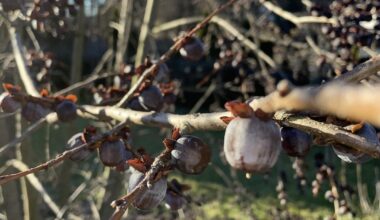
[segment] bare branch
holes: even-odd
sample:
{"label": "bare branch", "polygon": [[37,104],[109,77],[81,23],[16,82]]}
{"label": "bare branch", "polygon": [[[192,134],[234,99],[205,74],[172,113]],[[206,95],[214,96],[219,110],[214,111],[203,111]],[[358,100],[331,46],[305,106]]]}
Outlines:
{"label": "bare branch", "polygon": [[[259,58],[263,59],[270,67],[275,68],[276,68],[276,64],[273,59],[266,54],[258,48],[256,44],[243,35],[237,28],[226,20],[218,16],[216,16],[212,18],[210,22],[216,24],[235,37],[245,46],[255,52]],[[153,34],[156,34],[161,32],[170,30],[180,26],[198,22],[203,18],[199,17],[190,17],[188,18],[184,18],[178,19],[165,23],[153,28]]]}
{"label": "bare branch", "polygon": [[29,136],[35,131],[42,127],[45,123],[45,122],[49,123],[53,123],[57,121],[57,118],[56,113],[51,113],[34,123],[26,129],[25,130],[21,135],[17,137],[7,144],[1,147],[0,150],[0,155],[10,148],[15,146]]}
{"label": "bare branch", "polygon": [[364,79],[368,78],[368,77],[377,73],[380,71],[380,55],[378,55],[373,57],[367,61],[358,65],[352,70],[329,82],[331,82],[342,81],[351,83],[355,82],[359,82]]}
{"label": "bare branch", "polygon": [[66,88],[54,93],[55,96],[62,95],[87,86],[99,79],[117,75],[117,73],[109,73],[99,74],[101,71],[103,67],[109,60],[113,58],[113,53],[111,49],[108,49],[104,54],[99,62],[93,71],[88,78],[80,82],[75,83]]}
{"label": "bare branch", "polygon": [[143,61],[145,56],[146,50],[146,42],[148,35],[148,33],[151,28],[153,21],[154,15],[154,8],[156,1],[154,0],[147,0],[144,17],[139,36],[138,46],[137,49],[135,62],[135,66],[139,66]]}
{"label": "bare branch", "polygon": [[126,122],[121,122],[112,129],[102,135],[95,138],[90,142],[81,145],[70,150],[67,150],[60,154],[55,158],[44,163],[24,171],[12,174],[11,174],[0,176],[0,185],[10,182],[10,181],[18,179],[29,174],[39,172],[39,171],[48,169],[49,167],[57,165],[77,152],[93,144],[111,134],[114,132],[119,130],[125,126]]}
{"label": "bare branch", "polygon": [[332,18],[328,18],[323,16],[319,17],[313,16],[302,16],[300,17],[296,16],[290,12],[286,11],[270,2],[271,1],[264,0],[260,0],[261,4],[270,11],[289,21],[290,21],[296,25],[299,26],[303,24],[314,23],[322,23],[335,24],[337,23],[336,19]]}
{"label": "bare branch", "polygon": [[[52,199],[36,176],[33,174],[31,174],[26,177],[30,184],[38,191],[41,196],[43,200],[50,209],[52,211],[57,215],[59,212],[59,208],[55,202]],[[10,160],[6,163],[8,167],[9,166],[12,166],[17,169],[21,171],[26,171],[29,169],[28,166],[21,161],[13,159],[14,160]]]}
{"label": "bare branch", "polygon": [[133,4],[133,0],[121,0],[121,5],[119,23],[120,28],[118,30],[118,38],[116,51],[115,62],[115,71],[117,71],[120,66],[124,61],[124,56],[125,52],[127,49],[129,38],[131,28],[132,20]]}
{"label": "bare branch", "polygon": [[273,118],[281,124],[299,129],[311,134],[339,143],[340,143],[346,146],[349,146],[360,151],[362,151],[376,158],[380,158],[380,146],[376,146],[372,143],[367,141],[365,138],[354,134],[340,127],[333,124],[328,124],[313,120],[306,116],[299,115],[287,113],[283,111],[279,111],[275,113]]}
{"label": "bare branch", "polygon": [[26,65],[26,60],[24,56],[25,53],[22,50],[22,48],[19,37],[17,33],[15,28],[9,25],[7,25],[10,39],[11,41],[13,51],[17,66],[19,71],[20,77],[28,94],[39,97],[40,95],[34,84],[34,83],[31,77],[28,69]]}
{"label": "bare branch", "polygon": [[227,4],[222,5],[207,16],[204,20],[199,23],[191,30],[184,36],[179,39],[174,43],[166,53],[161,56],[159,60],[148,69],[144,71],[144,73],[140,76],[138,80],[132,87],[128,92],[115,106],[120,107],[129,100],[142,83],[144,82],[147,77],[151,75],[154,71],[158,69],[158,67],[166,61],[175,53],[181,48],[185,41],[187,39],[192,36],[199,30],[203,28],[214,16],[228,7],[235,2],[237,1],[235,0],[231,0],[226,3]]}
{"label": "bare branch", "polygon": [[[81,117],[86,117],[96,115],[101,118],[111,118],[120,121],[127,121],[134,124],[141,125],[163,127],[176,127],[187,130],[185,132],[191,132],[201,130],[225,130],[226,124],[219,118],[225,116],[229,117],[232,116],[229,112],[209,113],[201,113],[185,115],[180,115],[167,113],[141,112],[126,109],[111,107],[104,107],[84,106],[84,109],[90,112],[91,114],[82,113]],[[306,116],[289,114],[290,113],[277,112],[273,118],[281,124],[286,124],[287,126],[294,127],[314,135],[330,138],[334,141],[367,153],[374,157],[380,157],[380,146],[376,146],[364,138],[349,132],[337,126],[324,123],[313,120]]]}
{"label": "bare branch", "polygon": [[126,121],[133,124],[142,125],[164,127],[176,127],[182,129],[186,129],[187,133],[188,132],[199,130],[225,130],[226,124],[219,117],[226,116],[231,116],[230,112],[210,113],[200,113],[185,115],[180,115],[167,113],[155,112],[143,112],[120,108],[112,107],[87,106],[83,106],[83,109],[87,112],[82,112],[79,114],[83,117],[93,117],[94,115],[100,118],[108,119],[112,119],[120,121]]}
{"label": "bare branch", "polygon": [[257,99],[250,103],[251,107],[254,109],[260,109],[265,112],[269,113],[273,113],[280,110],[295,111],[312,111],[324,114],[329,114],[337,116],[344,119],[348,119],[360,121],[366,121],[377,126],[380,126],[380,103],[378,102],[380,91],[380,85],[374,86],[370,88],[362,85],[346,85],[339,83],[329,83],[320,87],[311,87],[295,88],[290,91],[288,95],[282,96],[281,92],[276,91],[263,98]]}

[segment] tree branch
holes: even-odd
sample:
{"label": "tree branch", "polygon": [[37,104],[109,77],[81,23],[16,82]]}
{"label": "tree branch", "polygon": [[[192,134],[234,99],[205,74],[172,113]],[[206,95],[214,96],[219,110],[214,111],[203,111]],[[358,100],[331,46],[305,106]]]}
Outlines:
{"label": "tree branch", "polygon": [[30,73],[26,65],[26,60],[24,56],[25,53],[22,50],[22,48],[19,37],[17,33],[15,28],[9,25],[7,25],[9,35],[11,42],[14,55],[19,72],[20,77],[28,94],[39,97],[40,95],[34,84],[34,83],[30,75]]}
{"label": "tree branch", "polygon": [[292,90],[284,96],[281,91],[276,91],[266,96],[266,97],[257,99],[250,103],[251,106],[254,110],[259,109],[267,113],[273,113],[280,110],[295,111],[310,111],[325,114],[329,114],[337,116],[343,119],[347,119],[359,121],[365,121],[380,127],[380,103],[378,102],[380,91],[380,85],[369,87],[361,85],[347,85],[340,83],[329,83],[320,87],[307,87],[290,89]]}
{"label": "tree branch", "polygon": [[303,16],[299,17],[294,15],[293,13],[286,11],[270,2],[271,1],[264,0],[260,0],[261,4],[270,11],[271,11],[281,17],[293,23],[298,26],[301,26],[302,24],[313,23],[321,23],[336,24],[337,20],[332,18],[328,18],[323,16],[318,17],[314,16]]}
{"label": "tree branch", "polygon": [[[84,106],[83,108],[90,113],[81,113],[82,118],[96,115],[100,118],[110,118],[120,121],[126,121],[133,124],[149,126],[176,128],[185,129],[185,132],[190,132],[202,130],[224,130],[227,125],[219,118],[225,116],[230,117],[231,113],[227,112],[211,113],[201,113],[185,115],[180,115],[167,113],[145,112],[140,112],[126,109],[111,107],[104,107]],[[353,134],[338,126],[324,123],[313,120],[306,116],[291,114],[280,111],[274,115],[274,119],[281,124],[286,124],[287,126],[294,127],[314,135],[330,138],[334,141],[367,153],[374,157],[380,157],[380,146],[376,146],[364,138],[357,135]]]}
{"label": "tree branch", "polygon": [[184,36],[177,40],[170,48],[167,52],[162,55],[158,61],[149,68],[140,76],[138,80],[131,88],[128,92],[115,106],[120,107],[128,101],[139,87],[154,71],[158,69],[158,67],[169,59],[172,55],[178,51],[189,37],[193,36],[196,32],[204,27],[214,16],[228,7],[235,2],[237,1],[235,0],[229,0],[226,4],[222,5],[211,13],[205,19],[199,23],[191,30]]}
{"label": "tree branch", "polygon": [[[257,47],[257,45],[246,37],[233,25],[226,20],[218,16],[214,16],[209,22],[214,23],[235,37],[245,46],[255,52],[259,58],[263,59],[270,67],[275,68],[277,66],[274,60]],[[198,22],[203,18],[200,17],[191,17],[187,18],[183,18],[174,20],[160,25],[153,28],[153,34],[156,34],[161,32],[170,30],[180,26],[186,25]]]}
{"label": "tree branch", "polygon": [[24,171],[12,174],[4,175],[0,176],[0,185],[2,185],[16,179],[20,178],[29,174],[39,172],[39,171],[48,169],[49,167],[57,165],[77,152],[87,147],[108,136],[114,132],[119,130],[125,126],[126,122],[121,122],[112,129],[102,135],[95,138],[90,142],[81,145],[70,150],[67,150],[60,154],[55,158],[44,163]]}

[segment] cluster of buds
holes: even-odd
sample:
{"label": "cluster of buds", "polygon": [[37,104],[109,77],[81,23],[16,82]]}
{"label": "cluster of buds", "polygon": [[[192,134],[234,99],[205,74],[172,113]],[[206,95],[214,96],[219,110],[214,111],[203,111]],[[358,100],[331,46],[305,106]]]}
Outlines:
{"label": "cluster of buds", "polygon": [[[174,103],[176,99],[175,93],[178,93],[175,83],[169,80],[169,70],[166,64],[160,64],[153,72],[139,87],[129,102],[122,106],[139,111],[160,111],[165,104],[169,105]],[[113,84],[109,86],[102,85],[102,84],[92,90],[96,104],[103,105],[115,104],[117,102],[127,93],[135,79],[136,79],[155,63],[148,58],[146,58],[143,64],[135,68],[131,66],[123,64],[118,75],[114,77]]]}
{"label": "cluster of buds", "polygon": [[68,18],[76,15],[79,9],[83,4],[83,0],[75,0],[73,4],[69,4],[69,0],[58,0],[54,1],[48,0],[35,0],[33,7],[29,10],[28,14],[32,24],[33,28],[41,32],[49,33],[54,37],[63,36],[63,34],[69,31],[68,22]]}
{"label": "cluster of buds", "polygon": [[3,84],[5,91],[1,96],[0,104],[2,111],[10,113],[17,111],[20,107],[22,110],[22,115],[27,121],[31,122],[35,122],[42,118],[52,111],[56,112],[59,120],[63,122],[68,122],[74,120],[77,116],[77,105],[75,104],[78,98],[74,95],[60,96],[51,96],[47,90],[43,89],[41,92],[41,97],[36,97],[23,93],[20,88],[11,84]]}

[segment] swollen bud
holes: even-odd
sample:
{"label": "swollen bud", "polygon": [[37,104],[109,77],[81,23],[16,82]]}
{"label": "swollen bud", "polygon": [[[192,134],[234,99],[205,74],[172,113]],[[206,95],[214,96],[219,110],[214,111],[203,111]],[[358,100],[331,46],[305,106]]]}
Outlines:
{"label": "swollen bud", "polygon": [[27,104],[22,107],[22,115],[27,121],[31,122],[35,122],[44,117],[48,114],[49,111],[45,108],[39,104],[30,102],[27,103]]}
{"label": "swollen bud", "polygon": [[197,61],[199,60],[204,56],[205,52],[205,47],[203,43],[199,38],[192,37],[188,39],[188,40],[179,51],[182,56],[188,59],[193,61]]}
{"label": "swollen bud", "polygon": [[281,137],[279,129],[273,120],[262,120],[253,115],[249,118],[242,118],[238,117],[232,120],[228,125],[225,132],[224,141],[224,151],[227,162],[233,167],[248,172],[266,172],[272,167],[273,167],[277,160],[281,149]]}
{"label": "swollen bud", "polygon": [[63,100],[61,103],[56,106],[56,109],[55,109],[59,120],[63,122],[66,122],[74,120],[77,116],[77,106],[71,101],[67,100]]}
{"label": "swollen bud", "polygon": [[282,127],[281,130],[282,142],[282,146],[284,150],[289,156],[298,157],[304,157],[309,151],[312,143],[312,139],[310,135],[300,130],[294,128],[288,127]]}
{"label": "swollen bud", "polygon": [[[66,149],[69,150],[73,149],[82,145],[85,144],[85,143],[82,138],[83,133],[78,133],[74,135],[68,140],[68,141],[66,145]],[[81,161],[85,159],[90,155],[92,151],[91,150],[87,148],[84,148],[69,157],[73,161]]]}
{"label": "swollen bud", "polygon": [[3,92],[0,96],[0,106],[3,112],[11,113],[16,111],[17,109],[21,108],[21,104],[17,101],[7,92]]}
{"label": "swollen bud", "polygon": [[176,168],[182,172],[188,174],[198,174],[202,172],[207,166],[211,159],[211,150],[208,145],[207,145],[200,139],[194,136],[184,135],[176,141],[174,150],[172,150],[171,154],[174,159],[176,164]]}
{"label": "swollen bud", "polygon": [[[150,188],[145,188],[143,192],[133,201],[132,206],[140,210],[149,210],[154,208],[159,205],[159,204],[165,197],[167,189],[167,183],[166,178],[162,178],[155,183],[154,182]],[[137,170],[133,170],[129,180],[128,192],[130,192],[144,179],[145,175]]]}
{"label": "swollen bud", "polygon": [[99,155],[100,159],[105,166],[112,166],[110,167],[116,166],[128,159],[132,157],[131,153],[130,152],[126,150],[124,143],[122,140],[118,139],[119,140],[109,141],[111,140],[104,141],[101,145],[99,149]]}

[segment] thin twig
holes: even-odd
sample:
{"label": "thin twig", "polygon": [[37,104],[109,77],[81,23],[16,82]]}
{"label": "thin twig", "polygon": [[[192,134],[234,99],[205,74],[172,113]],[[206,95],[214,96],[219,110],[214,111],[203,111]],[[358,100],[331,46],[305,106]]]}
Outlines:
{"label": "thin twig", "polygon": [[54,166],[60,163],[71,156],[72,155],[83,149],[84,149],[98,141],[106,137],[114,132],[119,130],[125,126],[126,122],[121,122],[112,129],[102,135],[95,138],[90,142],[81,145],[70,150],[67,150],[55,157],[55,158],[44,163],[36,166],[25,171],[19,172],[17,173],[0,176],[0,185],[2,185],[16,179],[18,179],[29,174],[39,172],[37,171],[45,170],[52,166]]}
{"label": "thin twig", "polygon": [[[53,212],[57,215],[59,212],[59,208],[55,202],[54,202],[41,183],[38,179],[34,174],[31,174],[26,177],[30,184],[38,191],[41,196],[43,200],[50,209]],[[29,170],[29,167],[21,161],[13,159],[6,162],[7,166],[12,166],[22,172]]]}
{"label": "thin twig", "polygon": [[151,28],[153,22],[154,16],[154,12],[155,0],[147,0],[144,17],[142,26],[141,27],[139,38],[135,62],[135,66],[139,66],[142,63],[145,56],[146,50],[146,42],[148,35],[148,33]]}
{"label": "thin twig", "polygon": [[20,77],[28,94],[39,97],[40,95],[34,84],[29,71],[26,64],[26,60],[24,56],[25,53],[22,50],[22,46],[20,42],[20,40],[15,28],[9,25],[7,25],[10,39],[11,41],[13,51],[17,66],[19,71]]}
{"label": "thin twig", "polygon": [[303,16],[299,17],[290,12],[286,11],[270,2],[271,1],[264,0],[260,0],[261,4],[266,8],[276,14],[285,19],[290,21],[296,25],[299,26],[304,24],[313,23],[322,23],[335,24],[337,23],[336,19],[332,18],[328,18],[323,16],[319,17],[313,16]]}
{"label": "thin twig", "polygon": [[75,83],[66,88],[59,91],[53,94],[56,96],[62,95],[76,90],[85,87],[89,85],[95,81],[100,79],[109,77],[117,75],[119,73],[113,73],[115,72],[109,73],[99,74],[101,71],[103,67],[109,60],[113,58],[113,53],[111,49],[110,49],[105,52],[105,53],[93,71],[88,78],[80,82]]}
{"label": "thin twig", "polygon": [[[223,29],[238,39],[242,44],[256,53],[258,57],[264,60],[270,67],[275,68],[276,64],[274,60],[262,51],[257,46],[256,44],[246,37],[237,29],[235,25],[233,25],[226,20],[218,16],[214,16],[210,22],[216,24]],[[191,17],[185,18],[178,19],[165,23],[159,25],[153,28],[153,35],[161,32],[170,30],[176,28],[180,26],[186,25],[198,22],[202,20],[202,17]]]}
{"label": "thin twig", "polygon": [[177,40],[170,48],[167,52],[162,55],[159,60],[148,69],[144,71],[144,73],[140,76],[138,80],[132,87],[128,92],[115,106],[120,107],[128,101],[137,90],[142,83],[144,82],[147,77],[151,75],[154,71],[155,70],[157,70],[159,66],[169,59],[172,55],[178,51],[189,37],[193,36],[196,32],[204,27],[214,16],[228,7],[232,4],[238,0],[231,0],[226,3],[226,4],[222,5],[207,16],[204,20],[199,23],[191,30],[185,35]]}
{"label": "thin twig", "polygon": [[116,52],[115,61],[115,65],[114,70],[117,71],[118,69],[124,61],[124,55],[127,49],[131,27],[132,21],[133,4],[133,0],[122,0],[121,5],[119,22],[118,37]]}

